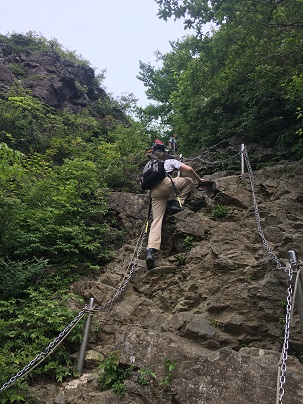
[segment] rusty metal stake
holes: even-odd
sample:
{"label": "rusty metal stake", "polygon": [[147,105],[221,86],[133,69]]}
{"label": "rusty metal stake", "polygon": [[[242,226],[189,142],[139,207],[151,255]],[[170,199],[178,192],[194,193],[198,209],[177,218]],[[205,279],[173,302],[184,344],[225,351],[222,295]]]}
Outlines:
{"label": "rusty metal stake", "polygon": [[301,270],[299,267],[298,262],[297,255],[295,251],[294,250],[290,250],[289,249],[288,254],[289,261],[295,271],[298,269],[298,270],[296,273],[295,285],[294,294],[294,300],[296,301],[301,327],[302,333],[303,331],[303,280]]}
{"label": "rusty metal stake", "polygon": [[[81,344],[77,363],[77,369],[80,375],[82,375],[83,368],[84,364],[88,342],[92,318],[92,312],[89,312],[85,325]],[[94,305],[94,298],[90,298],[89,302],[88,309],[89,310],[93,309]]]}

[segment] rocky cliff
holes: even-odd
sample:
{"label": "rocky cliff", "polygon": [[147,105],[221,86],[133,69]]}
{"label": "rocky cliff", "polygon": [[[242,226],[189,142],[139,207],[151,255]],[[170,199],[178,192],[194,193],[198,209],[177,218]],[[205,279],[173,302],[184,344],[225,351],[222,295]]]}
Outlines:
{"label": "rocky cliff", "polygon": [[[21,83],[22,87],[31,90],[32,95],[37,98],[43,103],[57,109],[65,109],[72,112],[78,112],[86,108],[97,117],[101,118],[107,114],[96,107],[96,101],[107,102],[111,100],[104,90],[100,87],[93,68],[84,63],[78,64],[61,56],[54,51],[35,52],[28,50],[19,50],[5,43],[0,43],[0,96],[4,98],[6,94],[15,82]],[[117,120],[125,121],[125,116],[118,108],[112,107],[111,113],[114,113]]]}
{"label": "rocky cliff", "polygon": [[[90,335],[89,352],[81,378],[59,385],[41,385],[33,387],[38,403],[145,403],[256,404],[277,402],[277,389],[281,387],[278,375],[283,344],[288,284],[288,250],[295,250],[300,258],[303,252],[303,185],[302,162],[283,161],[276,165],[256,170],[251,177],[247,172],[243,175],[238,171],[217,171],[204,176],[210,181],[209,186],[193,190],[183,210],[173,216],[167,215],[164,222],[162,248],[157,257],[157,267],[147,273],[145,266],[145,242],[143,229],[146,220],[148,196],[140,194],[111,193],[111,205],[126,228],[125,244],[116,251],[115,259],[108,264],[101,275],[96,278],[85,279],[73,285],[72,291],[87,298],[94,297],[97,308],[109,301],[130,272],[134,269],[125,288],[106,310],[97,310],[93,317],[93,330]],[[297,309],[295,306],[290,325],[288,357],[285,376],[283,404],[298,404],[303,402],[302,364],[303,338]],[[125,396],[119,396],[109,391],[100,391],[97,381],[99,360],[115,350],[119,350],[119,366],[135,370],[125,383]],[[156,374],[158,379],[146,376],[144,384],[138,375],[141,368],[141,375]],[[144,246],[138,251],[137,244],[141,240]],[[265,237],[260,238],[260,226]],[[203,168],[200,164],[198,168],[203,175]],[[257,204],[257,210],[253,203],[253,196]]]}

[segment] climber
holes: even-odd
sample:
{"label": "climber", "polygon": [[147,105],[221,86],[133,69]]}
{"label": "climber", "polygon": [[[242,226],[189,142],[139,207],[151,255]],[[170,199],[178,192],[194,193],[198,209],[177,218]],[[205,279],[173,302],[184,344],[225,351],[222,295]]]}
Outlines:
{"label": "climber", "polygon": [[165,150],[165,146],[163,141],[158,139],[155,139],[150,149],[148,150],[147,151],[147,155],[150,156],[153,152],[153,151],[157,149],[161,150]]}
{"label": "climber", "polygon": [[178,135],[174,134],[170,137],[168,145],[169,154],[171,154],[175,155],[176,151],[178,150],[177,143],[177,136]]}
{"label": "climber", "polygon": [[167,176],[151,190],[151,198],[153,219],[151,225],[148,240],[146,262],[147,270],[153,269],[155,266],[155,260],[154,253],[160,250],[162,225],[167,203],[169,199],[175,198],[176,197],[173,185],[178,195],[178,199],[182,206],[185,201],[187,196],[191,189],[193,184],[193,180],[196,180],[198,184],[202,184],[205,180],[198,175],[193,168],[185,164],[178,160],[166,157],[165,146],[156,145],[153,149],[153,158],[165,161],[164,162],[164,169],[169,176],[176,169],[188,175],[189,176],[183,177],[179,176],[173,179]]}

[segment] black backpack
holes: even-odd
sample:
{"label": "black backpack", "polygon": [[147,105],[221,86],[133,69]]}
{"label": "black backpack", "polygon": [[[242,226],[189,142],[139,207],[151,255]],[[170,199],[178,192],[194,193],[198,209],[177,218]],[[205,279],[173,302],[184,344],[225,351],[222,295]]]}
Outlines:
{"label": "black backpack", "polygon": [[162,160],[155,160],[151,159],[145,166],[143,170],[143,174],[140,182],[142,190],[149,190],[153,188],[157,185],[167,176],[166,172],[164,168],[164,161]]}

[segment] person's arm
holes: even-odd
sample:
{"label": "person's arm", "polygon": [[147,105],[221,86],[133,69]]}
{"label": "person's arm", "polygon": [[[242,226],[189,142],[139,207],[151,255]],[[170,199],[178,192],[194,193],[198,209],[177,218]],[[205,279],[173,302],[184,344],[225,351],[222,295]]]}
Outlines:
{"label": "person's arm", "polygon": [[200,184],[205,181],[202,177],[201,179],[200,177],[192,167],[187,165],[183,163],[182,163],[179,170],[184,171],[194,180],[195,180]]}

